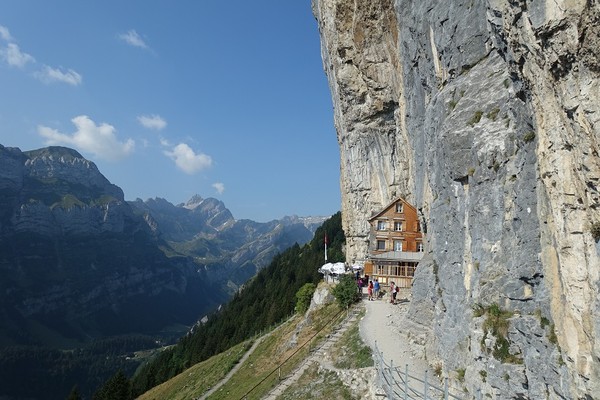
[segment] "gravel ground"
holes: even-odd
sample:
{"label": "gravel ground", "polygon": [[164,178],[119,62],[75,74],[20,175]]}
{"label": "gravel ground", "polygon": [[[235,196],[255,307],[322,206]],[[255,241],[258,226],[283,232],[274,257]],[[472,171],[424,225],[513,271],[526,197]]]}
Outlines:
{"label": "gravel ground", "polygon": [[391,304],[387,297],[369,302],[365,296],[362,300],[366,309],[366,313],[360,324],[360,334],[365,343],[375,350],[375,342],[377,347],[383,354],[385,361],[389,364],[392,360],[394,366],[404,366],[408,364],[409,373],[415,376],[423,376],[426,370],[430,369],[425,361],[423,346],[413,342],[403,331],[402,327],[405,322],[408,306],[410,302],[410,291],[399,293],[396,304]]}

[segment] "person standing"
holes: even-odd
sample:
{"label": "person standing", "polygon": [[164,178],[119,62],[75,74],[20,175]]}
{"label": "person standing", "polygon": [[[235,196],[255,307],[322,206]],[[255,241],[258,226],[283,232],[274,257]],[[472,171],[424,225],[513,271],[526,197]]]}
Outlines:
{"label": "person standing", "polygon": [[373,285],[374,285],[374,297],[375,299],[379,299],[380,287],[380,285],[377,278],[376,278]]}
{"label": "person standing", "polygon": [[395,304],[396,292],[395,282],[394,284],[393,280],[390,285],[390,303]]}
{"label": "person standing", "polygon": [[373,294],[374,286],[372,281],[369,281],[368,286],[368,299],[369,301],[373,301]]}
{"label": "person standing", "polygon": [[358,292],[360,297],[362,298],[362,292],[363,282],[362,278],[358,278],[357,280]]}

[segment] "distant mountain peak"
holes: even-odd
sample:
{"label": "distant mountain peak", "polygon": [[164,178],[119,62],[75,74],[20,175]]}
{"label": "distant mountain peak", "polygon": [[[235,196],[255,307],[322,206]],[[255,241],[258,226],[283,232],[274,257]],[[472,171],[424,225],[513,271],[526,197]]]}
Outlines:
{"label": "distant mountain peak", "polygon": [[184,208],[192,210],[198,207],[204,200],[200,195],[196,194],[185,203]]}

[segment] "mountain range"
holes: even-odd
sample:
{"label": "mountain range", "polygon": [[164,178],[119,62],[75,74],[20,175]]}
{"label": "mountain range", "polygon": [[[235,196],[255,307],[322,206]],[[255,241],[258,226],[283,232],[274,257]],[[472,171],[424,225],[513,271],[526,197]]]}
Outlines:
{"label": "mountain range", "polygon": [[125,201],[123,191],[104,177],[93,163],[74,150],[62,147],[50,147],[26,152],[0,145],[0,319],[0,346],[27,345],[72,348],[97,338],[134,333],[153,335],[160,339],[176,338],[201,317],[228,300],[241,285],[269,262],[275,254],[296,243],[305,244],[325,218],[288,217],[265,223],[236,219],[220,200],[195,196],[184,204],[174,205],[163,199]]}

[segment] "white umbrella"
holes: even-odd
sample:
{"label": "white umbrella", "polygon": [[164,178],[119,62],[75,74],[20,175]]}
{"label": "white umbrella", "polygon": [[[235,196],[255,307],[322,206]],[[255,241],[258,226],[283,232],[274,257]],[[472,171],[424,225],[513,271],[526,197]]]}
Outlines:
{"label": "white umbrella", "polygon": [[327,263],[325,264],[319,268],[318,272],[324,274],[330,274],[332,273],[333,263]]}
{"label": "white umbrella", "polygon": [[332,269],[332,273],[337,274],[343,274],[346,272],[346,268],[344,263],[340,262],[333,264]]}

